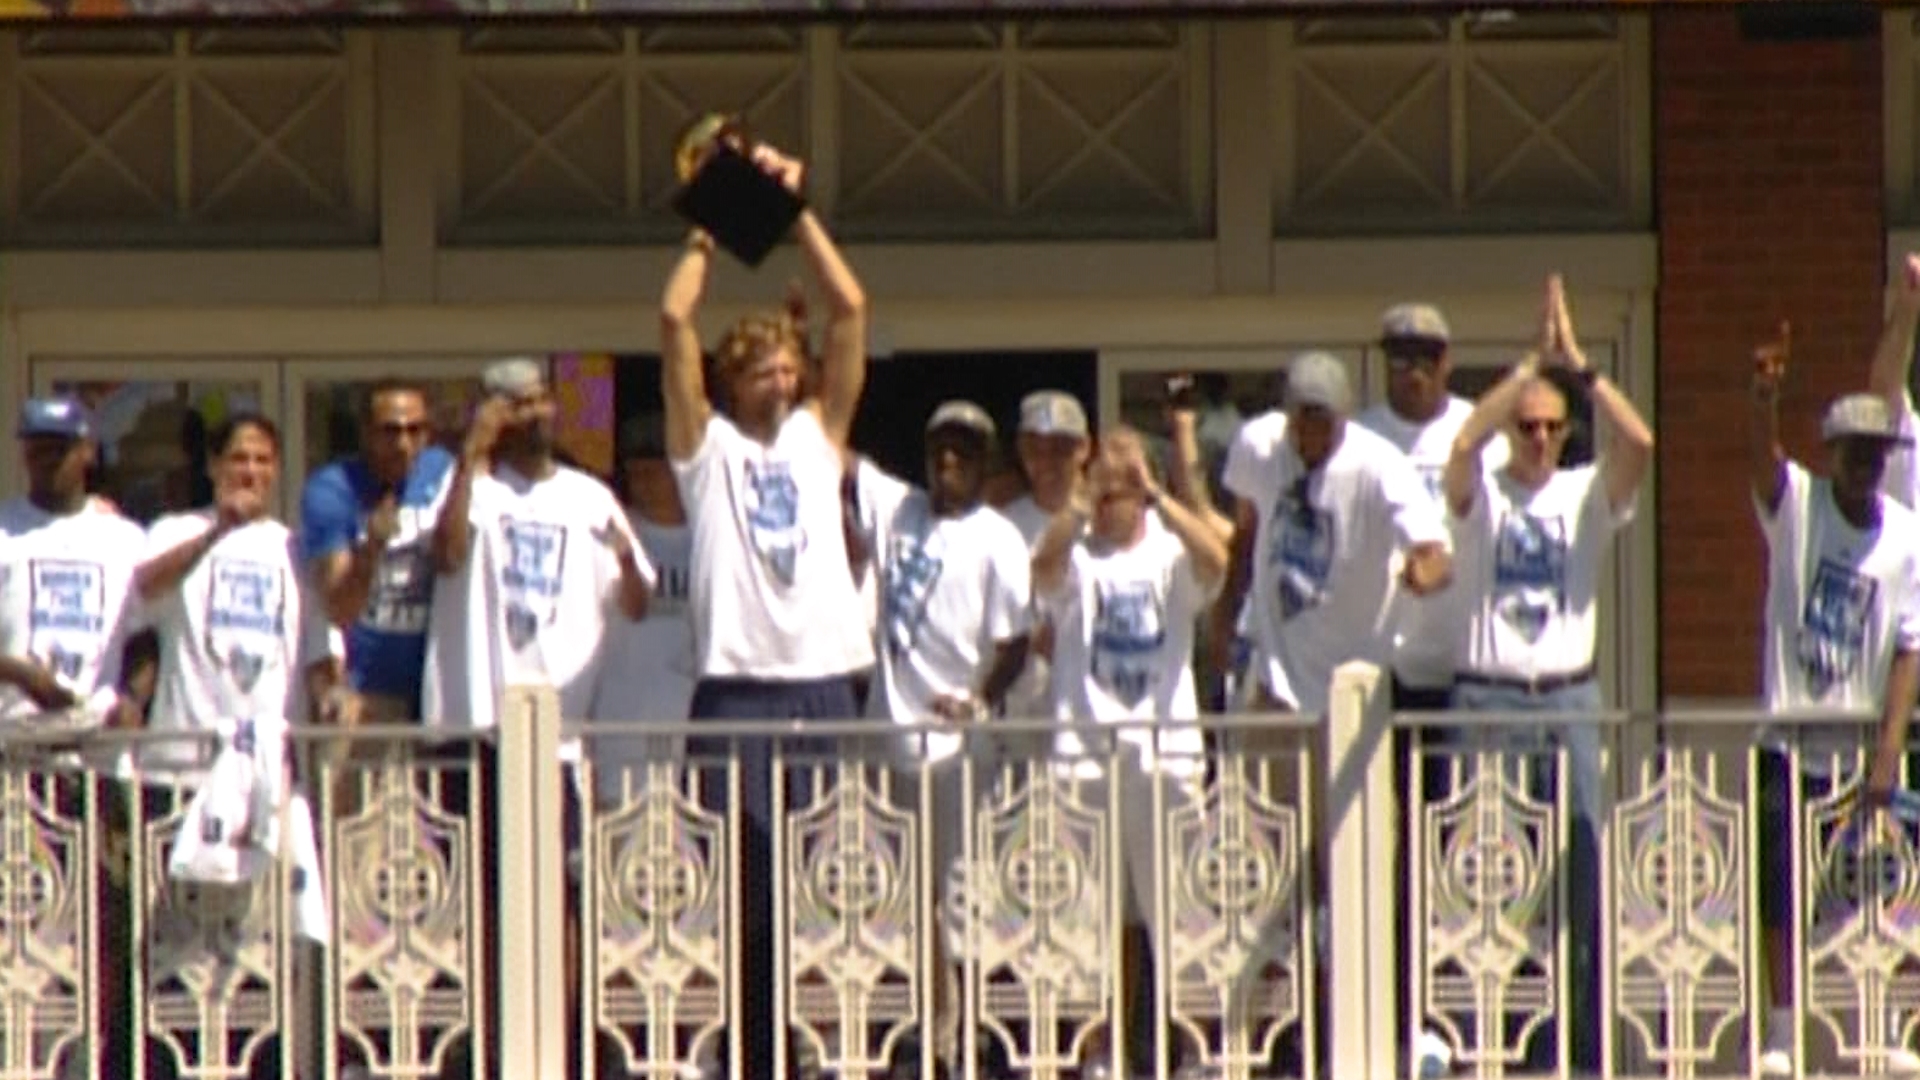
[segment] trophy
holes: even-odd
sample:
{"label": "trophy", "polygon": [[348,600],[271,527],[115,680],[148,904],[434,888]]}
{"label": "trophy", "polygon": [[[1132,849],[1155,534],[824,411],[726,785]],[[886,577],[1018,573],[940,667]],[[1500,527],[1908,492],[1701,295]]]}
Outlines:
{"label": "trophy", "polygon": [[792,227],[807,205],[801,197],[751,159],[752,138],[738,117],[722,114],[707,114],[695,120],[675,143],[674,164],[681,186],[672,203],[675,212],[710,234],[716,243],[749,267],[758,267]]}

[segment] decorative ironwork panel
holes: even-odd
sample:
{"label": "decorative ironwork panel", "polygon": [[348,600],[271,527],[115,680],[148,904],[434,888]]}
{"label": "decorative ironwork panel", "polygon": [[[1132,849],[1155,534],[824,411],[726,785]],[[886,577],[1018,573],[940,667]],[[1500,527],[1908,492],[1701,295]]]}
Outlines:
{"label": "decorative ironwork panel", "polygon": [[807,769],[811,797],[784,815],[785,983],[792,1024],[811,1046],[800,1051],[823,1071],[856,1077],[886,1071],[902,1039],[924,1014],[930,974],[921,963],[920,940],[934,931],[919,872],[928,833],[915,808],[897,805],[889,768],[852,763]]}
{"label": "decorative ironwork panel", "polygon": [[373,235],[371,98],[369,62],[338,33],[297,29],[113,34],[95,40],[58,32],[23,35],[12,95],[17,104],[14,173],[7,225],[14,238],[37,243],[254,242],[264,239],[361,240]]}
{"label": "decorative ironwork panel", "polygon": [[1109,890],[1119,887],[1111,857],[1111,810],[1097,785],[1045,760],[1004,766],[993,785],[974,784],[970,856],[961,891],[950,898],[959,926],[967,996],[978,1003],[980,1036],[1000,1040],[1013,1067],[1029,1070],[1037,1080],[1049,1080],[1077,1068],[1105,1021],[1114,995],[1115,972],[1111,957],[1113,907]]}
{"label": "decorative ironwork panel", "polygon": [[1609,866],[1612,884],[1609,963],[1617,1004],[1612,1012],[1626,1036],[1626,1052],[1677,1078],[1701,1074],[1743,1047],[1737,1040],[1758,1030],[1747,956],[1754,927],[1748,915],[1752,864],[1746,851],[1750,812],[1738,792],[1747,757],[1692,748],[1683,732],[1672,743],[1651,753],[1628,780],[1635,793],[1615,807]]}
{"label": "decorative ironwork panel", "polygon": [[707,1063],[718,1060],[728,1017],[728,957],[736,945],[728,883],[735,854],[724,813],[704,809],[697,786],[703,777],[696,771],[656,762],[641,766],[645,775],[620,805],[595,809],[589,834],[594,886],[590,985],[598,1030],[615,1039],[624,1054],[626,1070],[661,1080],[697,1074]]}
{"label": "decorative ironwork panel", "polygon": [[332,1023],[357,1064],[377,1075],[403,1077],[433,1076],[444,1067],[457,1041],[476,1034],[476,1011],[485,994],[476,973],[485,970],[471,917],[482,882],[475,867],[477,829],[466,806],[450,806],[448,793],[471,784],[453,785],[454,769],[423,766],[407,756],[375,767],[349,771],[342,779],[357,788],[356,810],[331,822],[327,867],[334,904]]}
{"label": "decorative ironwork panel", "polygon": [[1513,15],[1508,13],[1439,19],[1317,20],[1299,24],[1282,61],[1282,121],[1290,130],[1289,164],[1277,175],[1276,215],[1282,231],[1607,226],[1643,225],[1648,167],[1644,97],[1633,90],[1647,76],[1632,45],[1646,30],[1638,17]]}
{"label": "decorative ironwork panel", "polygon": [[461,120],[455,167],[458,182],[457,239],[628,239],[680,229],[668,205],[678,183],[672,169],[672,145],[683,127],[700,114],[717,109],[742,113],[758,135],[795,152],[806,153],[807,82],[800,32],[783,28],[663,28],[566,32],[545,29],[483,30],[467,34],[457,63]]}
{"label": "decorative ironwork panel", "polygon": [[89,1007],[89,993],[97,984],[91,969],[98,952],[91,807],[82,794],[90,779],[76,772],[32,772],[11,768],[0,771],[0,995],[0,1076],[22,1080],[53,1080],[64,1058],[70,1070],[98,1029]]}
{"label": "decorative ironwork panel", "polygon": [[187,794],[147,788],[150,799],[141,816],[143,886],[146,908],[145,939],[137,944],[143,956],[145,1034],[170,1054],[181,1076],[217,1080],[248,1075],[274,1043],[287,1050],[281,1037],[288,1013],[286,906],[281,874],[269,873],[255,882],[226,886],[173,881],[168,875],[168,859],[187,807]]}
{"label": "decorative ironwork panel", "polygon": [[1421,929],[1412,962],[1418,966],[1418,1014],[1453,1046],[1458,1062],[1481,1073],[1499,1073],[1522,1062],[1537,1031],[1549,1027],[1563,1008],[1557,988],[1562,964],[1556,940],[1562,914],[1555,879],[1563,815],[1552,801],[1534,797],[1529,756],[1463,748],[1453,760],[1449,794],[1419,807],[1422,890]]}
{"label": "decorative ironwork panel", "polygon": [[1205,228],[1209,203],[1204,88],[1207,70],[1194,29],[1154,24],[1094,29],[1058,25],[949,24],[922,26],[857,26],[842,30],[835,74],[840,110],[837,208],[849,231],[872,233],[1059,234],[1189,234]]}
{"label": "decorative ironwork panel", "polygon": [[1200,1050],[1194,1061],[1231,1080],[1265,1073],[1282,1033],[1306,1019],[1307,981],[1310,977],[1304,915],[1310,908],[1302,866],[1308,859],[1301,811],[1282,799],[1298,800],[1308,776],[1288,762],[1234,754],[1215,759],[1215,777],[1199,801],[1173,809],[1166,827],[1166,875],[1169,881],[1166,978],[1170,981],[1171,1020]]}

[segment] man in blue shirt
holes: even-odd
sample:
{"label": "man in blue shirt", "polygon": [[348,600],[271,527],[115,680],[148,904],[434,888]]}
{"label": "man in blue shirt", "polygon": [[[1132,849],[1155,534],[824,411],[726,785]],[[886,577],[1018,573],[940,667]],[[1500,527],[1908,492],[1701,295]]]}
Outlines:
{"label": "man in blue shirt", "polygon": [[331,463],[314,473],[302,491],[301,546],[318,610],[323,610],[338,669],[324,697],[323,715],[337,723],[382,722],[417,719],[434,576],[428,545],[452,469],[452,455],[434,444],[426,391],[419,384],[399,379],[378,382],[369,392],[363,412],[361,454]]}

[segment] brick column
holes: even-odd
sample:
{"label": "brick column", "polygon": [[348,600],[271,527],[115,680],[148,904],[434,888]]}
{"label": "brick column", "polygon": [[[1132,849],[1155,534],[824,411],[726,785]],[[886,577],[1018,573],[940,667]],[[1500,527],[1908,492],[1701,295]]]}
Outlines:
{"label": "brick column", "polygon": [[1863,388],[1880,318],[1884,257],[1881,42],[1871,39],[1792,43],[1743,41],[1733,11],[1718,7],[1688,10],[1662,7],[1654,16],[1655,185],[1660,237],[1657,440],[1660,477],[1661,687],[1664,696],[1742,696],[1757,693],[1764,549],[1751,515],[1745,471],[1748,361],[1752,344],[1781,316],[1794,323],[1795,364],[1781,409],[1788,452],[1824,470],[1816,433],[1820,410],[1833,395]]}

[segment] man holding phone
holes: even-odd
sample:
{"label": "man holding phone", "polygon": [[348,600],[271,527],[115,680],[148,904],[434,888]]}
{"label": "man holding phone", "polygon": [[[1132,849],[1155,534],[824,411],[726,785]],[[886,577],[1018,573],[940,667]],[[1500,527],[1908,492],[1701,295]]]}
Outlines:
{"label": "man holding phone", "polygon": [[328,464],[310,477],[302,494],[301,547],[316,612],[323,612],[327,633],[339,633],[334,651],[339,668],[321,700],[324,716],[335,723],[392,722],[419,717],[427,623],[434,578],[428,547],[454,461],[450,453],[432,443],[429,402],[423,386],[405,380],[385,380],[371,387],[363,409],[361,453]]}

